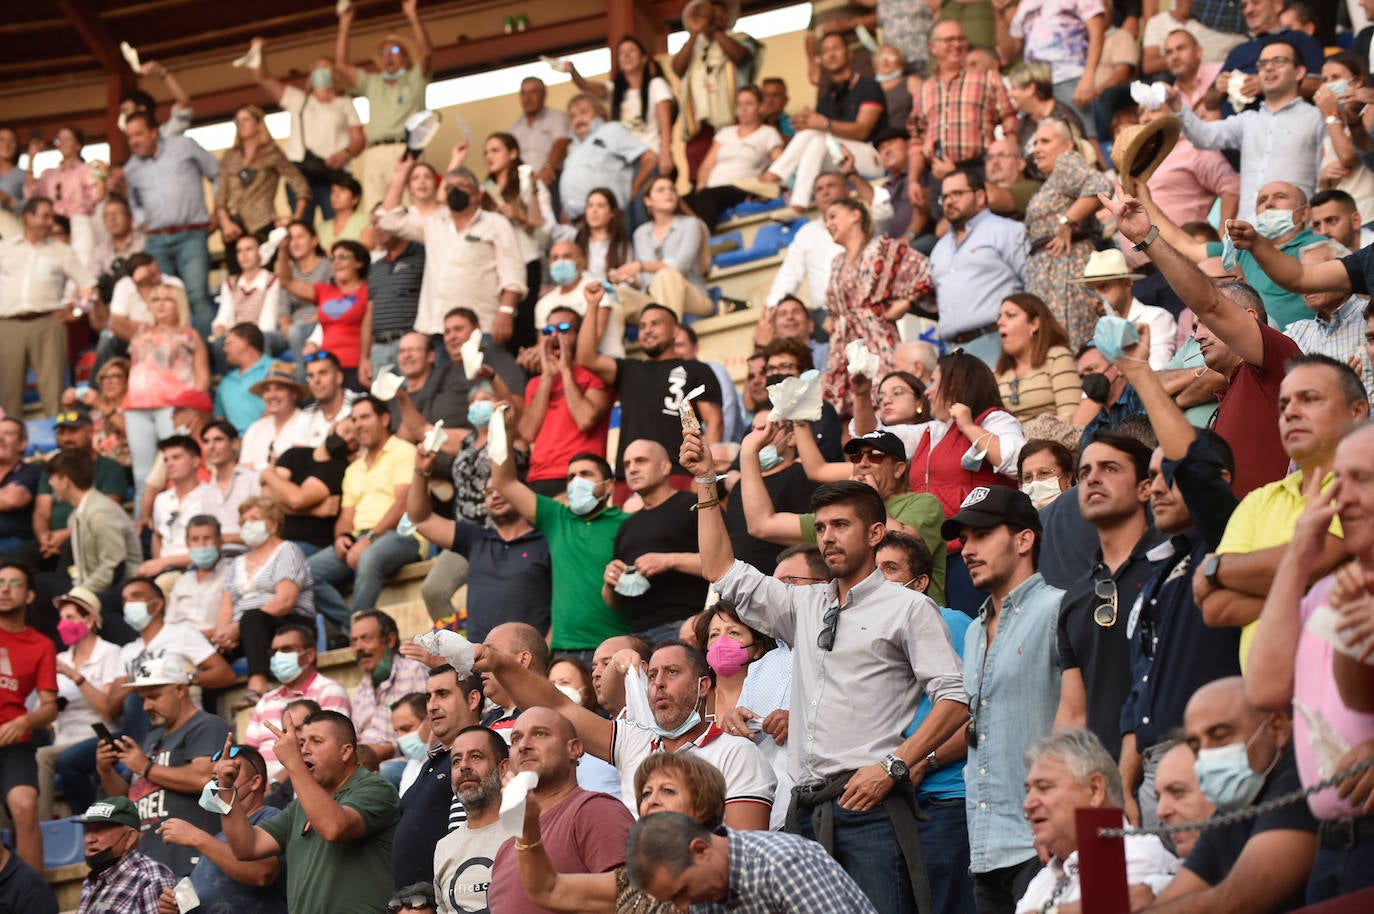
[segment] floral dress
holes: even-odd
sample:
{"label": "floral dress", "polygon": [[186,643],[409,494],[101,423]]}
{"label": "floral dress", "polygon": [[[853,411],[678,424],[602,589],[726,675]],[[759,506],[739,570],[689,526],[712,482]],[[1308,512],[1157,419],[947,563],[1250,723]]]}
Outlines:
{"label": "floral dress", "polygon": [[846,265],[846,254],[840,253],[833,262],[826,297],[826,308],[832,325],[829,355],[825,379],[825,397],[841,415],[852,415],[852,395],[844,348],[857,339],[880,358],[878,378],[890,371],[892,353],[899,340],[896,324],[883,317],[885,312],[895,301],[906,300],[913,302],[933,296],[934,288],[928,258],[894,239],[879,237],[867,243],[854,266]]}
{"label": "floral dress", "polygon": [[129,343],[131,366],[126,397],[123,406],[125,410],[142,409],[154,410],[169,407],[183,391],[195,389],[195,330],[145,326],[135,333]]}
{"label": "floral dress", "polygon": [[1059,219],[1079,197],[1100,193],[1110,193],[1111,186],[1105,175],[1088,166],[1077,152],[1069,151],[1060,155],[1051,174],[1027,205],[1025,223],[1027,235],[1031,240],[1031,253],[1027,262],[1026,291],[1043,299],[1068,333],[1070,341],[1069,350],[1074,351],[1091,339],[1098,318],[1097,301],[1084,286],[1070,281],[1080,278],[1094,247],[1091,238],[1075,240],[1066,256],[1053,256],[1042,247],[1059,227]]}

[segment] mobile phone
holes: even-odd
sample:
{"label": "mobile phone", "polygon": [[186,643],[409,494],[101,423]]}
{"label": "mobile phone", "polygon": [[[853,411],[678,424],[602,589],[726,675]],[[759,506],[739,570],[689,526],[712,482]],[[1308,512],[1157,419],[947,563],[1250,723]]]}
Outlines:
{"label": "mobile phone", "polygon": [[117,746],[117,742],[111,732],[105,724],[100,722],[96,722],[91,725],[93,730],[101,740],[113,746]]}

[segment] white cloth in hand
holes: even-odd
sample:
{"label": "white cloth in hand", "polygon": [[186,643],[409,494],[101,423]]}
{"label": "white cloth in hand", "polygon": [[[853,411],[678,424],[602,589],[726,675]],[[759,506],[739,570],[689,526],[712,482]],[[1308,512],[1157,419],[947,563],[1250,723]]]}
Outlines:
{"label": "white cloth in hand", "polygon": [[861,375],[875,381],[880,367],[880,361],[877,355],[868,350],[861,340],[853,340],[845,347],[845,354],[848,365],[848,374],[852,377]]}
{"label": "white cloth in hand", "polygon": [[818,370],[810,369],[797,378],[789,378],[768,387],[770,401],[773,405],[770,421],[798,421],[815,422],[821,418],[822,406],[822,381]]}
{"label": "white cloth in hand", "polygon": [[466,676],[473,668],[475,657],[474,645],[466,638],[455,632],[445,629],[440,629],[420,634],[413,638],[413,642],[428,652],[443,657],[454,669],[459,678]]}

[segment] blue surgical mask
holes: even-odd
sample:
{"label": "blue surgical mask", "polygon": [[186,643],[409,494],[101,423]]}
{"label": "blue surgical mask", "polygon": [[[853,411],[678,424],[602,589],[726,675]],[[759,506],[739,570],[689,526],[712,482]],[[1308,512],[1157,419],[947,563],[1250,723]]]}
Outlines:
{"label": "blue surgical mask", "polygon": [[397,742],[399,749],[404,756],[413,760],[423,760],[428,756],[429,746],[417,733],[413,731],[400,737]]}
{"label": "blue surgical mask", "polygon": [[553,261],[550,266],[550,275],[554,283],[560,286],[568,286],[577,280],[580,274],[574,261],[564,259]]}
{"label": "blue surgical mask", "polygon": [[1269,240],[1274,241],[1292,233],[1296,228],[1293,218],[1293,211],[1289,210],[1271,209],[1257,215],[1254,225],[1257,233]]}
{"label": "blue surgical mask", "polygon": [[567,484],[568,506],[572,512],[580,516],[585,516],[596,510],[601,504],[601,500],[595,493],[596,483],[582,477],[575,477]]}
{"label": "blue surgical mask", "polygon": [[476,428],[480,429],[488,427],[493,414],[495,405],[492,401],[478,400],[470,403],[467,412],[468,421]]}
{"label": "blue surgical mask", "polygon": [[1326,84],[1326,87],[1335,95],[1339,97],[1344,95],[1350,90],[1349,81],[1344,79],[1339,79]]}
{"label": "blue surgical mask", "polygon": [[779,465],[783,460],[776,446],[770,444],[761,448],[759,452],[759,461],[763,472],[767,472]]}
{"label": "blue surgical mask", "polygon": [[[982,466],[987,456],[987,450],[985,446],[980,447],[979,441],[975,440],[961,457],[961,467],[968,472],[977,472]],[[986,441],[986,436],[982,436],[980,441]]]}
{"label": "blue surgical mask", "polygon": [[221,794],[226,793],[236,799],[236,788],[220,789],[213,777],[204,787],[198,802],[201,808],[214,815],[227,815],[232,808],[233,801],[227,802],[221,798]]}
{"label": "blue surgical mask", "polygon": [[675,729],[671,730],[664,729],[655,722],[650,725],[650,729],[660,737],[666,739],[677,739],[701,723],[701,715],[695,708],[685,721]]}
{"label": "blue surgical mask", "polygon": [[892,81],[900,78],[904,75],[901,70],[892,70],[890,71],[875,71],[874,77],[876,81],[883,83]]}
{"label": "blue surgical mask", "polygon": [[394,73],[386,73],[384,70],[381,74],[383,79],[388,82],[398,82],[404,79],[407,73],[407,68],[401,67]]}
{"label": "blue surgical mask", "polygon": [[1261,724],[1244,743],[1236,743],[1220,747],[1199,749],[1195,765],[1195,773],[1204,796],[1222,812],[1233,811],[1247,806],[1259,795],[1268,774],[1280,756],[1276,749],[1274,760],[1264,773],[1253,771],[1248,756],[1248,748],[1265,725]]}
{"label": "blue surgical mask", "polygon": [[299,662],[299,655],[295,652],[285,652],[277,651],[272,654],[269,663],[269,668],[272,674],[277,681],[284,684],[293,681],[299,677],[302,672],[302,668]]}
{"label": "blue surgical mask", "polygon": [[214,546],[199,546],[190,548],[189,553],[192,563],[197,569],[206,570],[210,569],[218,562],[220,554],[219,548]]}
{"label": "blue surgical mask", "polygon": [[1101,353],[1110,363],[1122,357],[1124,348],[1139,342],[1138,332],[1134,325],[1123,318],[1110,313],[1098,319],[1094,333],[1093,342]]}
{"label": "blue surgical mask", "polygon": [[143,602],[132,602],[124,604],[123,616],[127,624],[137,632],[141,632],[148,627],[152,619],[147,604]]}
{"label": "blue surgical mask", "polygon": [[322,67],[311,70],[310,80],[312,87],[322,90],[331,89],[333,86],[333,74],[331,69]]}

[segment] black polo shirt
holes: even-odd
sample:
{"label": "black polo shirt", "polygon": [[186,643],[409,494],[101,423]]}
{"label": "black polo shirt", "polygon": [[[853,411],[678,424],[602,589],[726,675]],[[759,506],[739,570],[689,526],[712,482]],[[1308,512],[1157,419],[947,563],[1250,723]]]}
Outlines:
{"label": "black polo shirt", "polygon": [[495,529],[460,520],[455,522],[452,550],[468,558],[467,637],[475,643],[481,643],[492,628],[504,622],[515,621],[528,623],[542,633],[547,632],[550,626],[551,562],[547,539],[540,530],[534,529],[510,541],[505,541]]}
{"label": "black polo shirt", "polygon": [[[1119,757],[1121,738],[1121,710],[1131,690],[1130,653],[1126,630],[1131,609],[1155,566],[1145,555],[1162,540],[1159,532],[1150,527],[1137,543],[1131,554],[1114,573],[1103,564],[1100,549],[1088,574],[1076,580],[1063,597],[1058,624],[1058,646],[1062,670],[1079,669],[1086,691],[1087,727],[1097,735],[1113,758]],[[1114,580],[1117,591],[1117,610],[1114,624],[1109,627],[1099,626],[1094,618],[1095,608],[1106,601],[1095,594],[1096,584]]]}
{"label": "black polo shirt", "polygon": [[[773,575],[779,553],[785,548],[775,543],[753,537],[749,534],[742,496],[737,489],[735,494],[730,498],[724,514],[724,520],[735,557],[753,566],[766,575]],[[806,514],[810,512],[810,499],[818,485],[808,479],[800,462],[795,462],[784,470],[764,477],[764,484],[775,510],[780,513]]]}
{"label": "black polo shirt", "polygon": [[[653,509],[645,509],[629,515],[615,533],[613,556],[632,567],[636,558],[649,553],[698,553],[698,518],[692,508],[698,501],[693,492],[675,492],[665,501]],[[707,581],[699,576],[676,571],[666,571],[649,578],[650,586],[647,592],[637,597],[619,596],[619,608],[633,631],[642,632],[666,623],[684,620],[700,611],[706,600]]]}
{"label": "black polo shirt", "polygon": [[1223,465],[1203,436],[1198,435],[1180,462],[1165,461],[1164,474],[1173,478],[1196,526],[1161,543],[1146,556],[1160,562],[1130,614],[1127,629],[1133,685],[1121,713],[1121,733],[1135,733],[1137,751],[1142,751],[1163,739],[1171,729],[1182,725],[1187,702],[1198,688],[1214,680],[1240,674],[1239,655],[1240,627],[1208,627],[1193,597],[1192,576],[1207,554],[1215,550],[1238,500],[1221,473]]}
{"label": "black polo shirt", "polygon": [[429,756],[420,773],[400,800],[400,818],[393,837],[392,860],[394,886],[398,888],[418,882],[433,883],[434,848],[450,831],[451,806],[459,805],[452,788],[450,750],[442,747]]}
{"label": "black polo shirt", "polygon": [[866,142],[875,134],[886,127],[886,97],[881,87],[874,79],[852,72],[850,78],[844,82],[828,81],[826,90],[819,93],[816,108],[817,113],[831,120],[847,123],[857,122],[860,108],[866,105],[877,105],[881,112],[869,136],[864,138]]}
{"label": "black polo shirt", "polygon": [[375,338],[388,334],[403,333],[413,329],[418,309],[419,299],[425,264],[425,247],[417,242],[411,242],[395,257],[388,255],[370,264],[367,279],[372,311],[372,332]]}
{"label": "black polo shirt", "polygon": [[42,475],[42,471],[39,466],[25,462],[21,459],[0,480],[0,487],[11,485],[18,485],[28,490],[31,497],[27,505],[21,508],[0,510],[0,538],[14,538],[30,541],[34,541],[33,522],[33,502],[32,497],[37,495]]}

